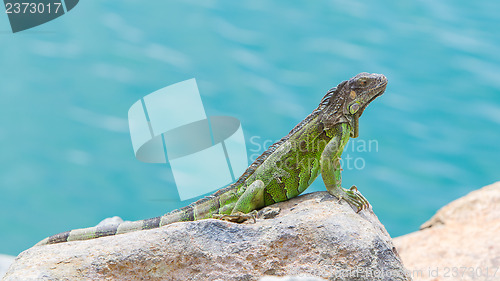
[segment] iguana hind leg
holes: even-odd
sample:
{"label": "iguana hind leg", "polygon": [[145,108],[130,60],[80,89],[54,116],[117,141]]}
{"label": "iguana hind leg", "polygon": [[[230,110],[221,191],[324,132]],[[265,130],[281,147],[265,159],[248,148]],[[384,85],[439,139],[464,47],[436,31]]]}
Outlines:
{"label": "iguana hind leg", "polygon": [[221,214],[215,214],[214,213],[213,218],[237,223],[242,223],[250,219],[252,219],[255,224],[256,220],[257,212],[258,211],[254,210],[252,212],[248,213],[237,212],[237,213],[227,215]]}
{"label": "iguana hind leg", "polygon": [[251,218],[254,222],[256,221],[257,209],[264,207],[264,193],[265,186],[262,180],[256,180],[248,187],[240,197],[236,203],[230,215],[224,214],[214,214],[212,217],[216,219],[226,220],[227,221],[241,223]]}

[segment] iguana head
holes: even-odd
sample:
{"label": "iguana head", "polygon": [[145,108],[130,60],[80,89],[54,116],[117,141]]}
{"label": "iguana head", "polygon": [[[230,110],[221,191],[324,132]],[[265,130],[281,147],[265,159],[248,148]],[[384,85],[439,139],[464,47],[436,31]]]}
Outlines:
{"label": "iguana head", "polygon": [[381,74],[360,73],[349,80],[341,83],[335,88],[331,89],[324,98],[319,107],[323,106],[322,110],[323,122],[326,127],[334,124],[346,122],[350,124],[351,128],[351,137],[356,138],[359,134],[359,130],[358,122],[359,118],[368,105],[377,97],[383,94],[387,85],[387,78]]}
{"label": "iguana head", "polygon": [[359,118],[368,105],[377,97],[383,94],[387,85],[387,78],[381,74],[360,73],[348,81],[342,88],[342,93],[345,98],[345,102],[342,108],[342,112],[349,122],[352,128],[351,137],[355,138],[359,136],[358,123]]}

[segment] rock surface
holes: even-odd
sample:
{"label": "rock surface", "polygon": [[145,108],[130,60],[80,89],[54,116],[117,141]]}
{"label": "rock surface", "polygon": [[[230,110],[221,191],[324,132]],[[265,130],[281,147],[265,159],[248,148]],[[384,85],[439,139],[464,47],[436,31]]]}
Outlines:
{"label": "rock surface", "polygon": [[262,210],[261,216],[269,219],[258,219],[256,223],[237,224],[211,219],[192,222],[175,223],[160,228],[84,241],[78,241],[34,247],[20,254],[5,276],[5,280],[76,280],[80,279],[117,280],[257,280],[266,275],[282,276],[287,275],[315,276],[332,280],[409,280],[388,234],[371,210],[364,210],[357,214],[346,202],[340,203],[325,191],[306,195],[274,205],[272,209]]}
{"label": "rock surface", "polygon": [[430,280],[434,281],[447,280],[500,280],[500,182],[484,187],[450,203],[442,208],[427,222],[423,224],[421,230],[393,239],[405,265],[409,269],[414,280]]}
{"label": "rock surface", "polygon": [[293,276],[279,277],[269,276],[265,276],[258,280],[261,281],[323,281],[327,279],[325,279],[316,277],[298,276]]}
{"label": "rock surface", "polygon": [[117,224],[125,222],[124,221],[123,219],[117,216],[113,216],[115,217],[110,217],[103,220],[96,225],[97,227],[101,226]]}
{"label": "rock surface", "polygon": [[15,257],[6,255],[0,254],[0,278],[2,278],[5,274],[7,271],[9,267],[14,261]]}

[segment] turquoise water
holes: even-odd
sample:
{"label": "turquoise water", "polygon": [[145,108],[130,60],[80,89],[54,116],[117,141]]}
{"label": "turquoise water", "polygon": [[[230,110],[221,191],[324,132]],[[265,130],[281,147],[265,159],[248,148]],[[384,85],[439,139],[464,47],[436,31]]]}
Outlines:
{"label": "turquoise water", "polygon": [[[500,1],[371,1],[331,1],[321,4],[304,1],[251,1],[82,1],[72,11],[58,19],[28,31],[12,34],[6,16],[0,16],[0,146],[0,253],[15,255],[47,236],[70,229],[95,225],[104,218],[116,215],[129,220],[153,217],[189,203],[180,202],[171,175],[164,165],[141,163],[134,158],[126,120],[129,107],[142,97],[164,86],[195,77],[208,115],[228,115],[241,119],[250,156],[263,151],[263,145],[280,138],[316,107],[326,90],[362,71],[382,73],[390,79],[387,91],[366,110],[360,122],[360,139],[346,148],[343,178],[345,187],[356,184],[373,206],[374,210],[393,237],[415,230],[441,206],[480,187],[499,180],[500,98]],[[325,190],[319,178],[308,191]]]}

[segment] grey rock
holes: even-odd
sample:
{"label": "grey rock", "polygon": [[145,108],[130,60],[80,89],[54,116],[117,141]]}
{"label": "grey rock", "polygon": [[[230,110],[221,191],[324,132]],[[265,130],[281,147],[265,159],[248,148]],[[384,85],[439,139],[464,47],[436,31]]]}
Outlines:
{"label": "grey rock", "polygon": [[323,281],[327,279],[309,276],[291,276],[279,277],[269,276],[265,276],[258,280],[261,281]]}
{"label": "grey rock", "polygon": [[255,280],[267,275],[280,276],[290,275],[315,276],[332,280],[410,280],[386,230],[371,210],[364,210],[357,214],[346,202],[340,202],[324,191],[305,195],[274,205],[281,210],[274,218],[258,219],[256,223],[237,224],[213,219],[175,223],[160,228],[84,241],[78,241],[34,247],[21,253],[6,275],[5,280],[68,280],[88,279],[129,280]]}
{"label": "grey rock", "polygon": [[113,216],[115,217],[110,217],[103,220],[97,224],[97,226],[112,225],[122,223],[125,221],[118,216]]}
{"label": "grey rock", "polygon": [[281,211],[279,207],[269,207],[269,206],[264,208],[258,212],[258,218],[268,219],[276,217],[280,212]]}

